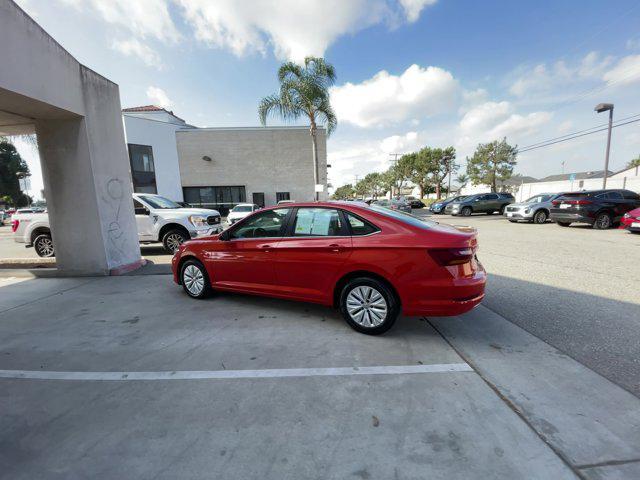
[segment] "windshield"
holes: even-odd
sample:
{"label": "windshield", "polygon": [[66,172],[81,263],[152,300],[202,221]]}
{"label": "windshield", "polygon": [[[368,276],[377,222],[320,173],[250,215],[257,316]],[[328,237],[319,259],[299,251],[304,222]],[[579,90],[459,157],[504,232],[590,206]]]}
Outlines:
{"label": "windshield", "polygon": [[164,197],[158,196],[140,196],[141,199],[147,203],[152,207],[156,209],[176,209],[183,208],[179,204],[175,202]]}
{"label": "windshield", "polygon": [[526,200],[526,203],[540,203],[548,201],[551,197],[551,195],[536,195]]}
{"label": "windshield", "polygon": [[436,222],[426,219],[422,219],[418,217],[408,213],[404,213],[396,210],[392,210],[382,207],[378,204],[374,204],[369,207],[374,211],[386,216],[394,218],[410,225],[418,227],[424,229],[428,229],[438,224]]}
{"label": "windshield", "polygon": [[234,212],[250,212],[252,211],[252,207],[248,205],[238,205],[231,210]]}

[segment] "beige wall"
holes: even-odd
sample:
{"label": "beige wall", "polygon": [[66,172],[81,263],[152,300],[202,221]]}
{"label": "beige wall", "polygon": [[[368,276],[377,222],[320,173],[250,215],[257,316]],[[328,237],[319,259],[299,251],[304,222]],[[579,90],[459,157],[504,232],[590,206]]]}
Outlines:
{"label": "beige wall", "polygon": [[[128,156],[125,146],[118,85],[81,65],[49,36],[11,0],[0,0],[0,57],[9,68],[0,68],[0,119],[4,118],[0,132],[5,128],[13,133],[29,133],[35,130],[37,135],[51,229],[56,251],[56,262],[59,272],[70,275],[103,275],[122,272],[138,266],[142,263],[131,196],[131,181]],[[24,125],[24,119],[29,119],[32,124]],[[19,124],[10,124],[13,117]]]}
{"label": "beige wall", "polygon": [[[183,187],[194,186],[245,186],[247,201],[252,202],[252,192],[264,192],[266,205],[276,204],[276,192],[290,192],[291,199],[298,201],[312,201],[314,196],[312,145],[308,127],[258,127],[256,128],[232,128],[196,129],[176,132],[181,181]],[[318,130],[319,182],[325,185],[325,192],[320,199],[326,198],[327,169],[326,164],[326,136],[324,130]],[[211,162],[202,160],[203,155],[212,158]]]}

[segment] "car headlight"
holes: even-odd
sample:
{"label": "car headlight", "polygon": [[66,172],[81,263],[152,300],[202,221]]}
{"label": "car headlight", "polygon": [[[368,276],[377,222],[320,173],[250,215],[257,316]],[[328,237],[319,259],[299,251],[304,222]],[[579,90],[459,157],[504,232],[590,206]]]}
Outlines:
{"label": "car headlight", "polygon": [[524,210],[525,215],[526,214],[529,214],[530,212],[530,208],[529,210],[528,208]]}
{"label": "car headlight", "polygon": [[201,227],[205,227],[208,225],[207,222],[207,218],[203,216],[199,215],[191,215],[193,216],[189,216],[189,220],[194,226],[199,228]]}

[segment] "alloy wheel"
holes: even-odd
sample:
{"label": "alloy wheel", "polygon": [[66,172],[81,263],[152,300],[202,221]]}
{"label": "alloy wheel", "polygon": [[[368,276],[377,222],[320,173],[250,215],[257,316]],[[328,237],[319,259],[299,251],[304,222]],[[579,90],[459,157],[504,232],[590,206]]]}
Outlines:
{"label": "alloy wheel", "polygon": [[175,253],[178,249],[183,242],[184,244],[184,239],[182,235],[178,233],[172,233],[167,236],[166,240],[166,244],[170,251]]}
{"label": "alloy wheel", "polygon": [[54,248],[53,243],[51,238],[47,237],[41,237],[38,241],[36,246],[38,253],[41,257],[49,257],[53,256],[54,252]]}
{"label": "alloy wheel", "polygon": [[190,264],[184,269],[183,276],[183,283],[190,294],[197,296],[201,294],[203,290],[205,285],[205,281],[203,273],[196,265]]}
{"label": "alloy wheel", "polygon": [[354,322],[363,327],[371,328],[379,326],[385,321],[388,311],[388,306],[386,301],[382,294],[374,288],[369,286],[357,286],[348,293],[346,304],[349,315]]}
{"label": "alloy wheel", "polygon": [[536,213],[534,217],[534,222],[537,224],[542,224],[546,222],[547,216],[545,212],[544,211],[540,211]]}
{"label": "alloy wheel", "polygon": [[611,220],[608,214],[602,214],[597,218],[596,222],[599,229],[607,229],[609,228],[611,224]]}

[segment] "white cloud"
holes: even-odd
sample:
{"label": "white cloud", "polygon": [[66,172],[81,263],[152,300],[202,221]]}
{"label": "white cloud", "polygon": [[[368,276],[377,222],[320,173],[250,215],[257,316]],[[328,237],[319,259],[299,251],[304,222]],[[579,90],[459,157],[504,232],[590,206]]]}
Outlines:
{"label": "white cloud", "polygon": [[603,75],[602,79],[611,85],[612,84],[626,85],[640,81],[640,55],[629,55],[619,60],[614,67]]}
{"label": "white cloud", "polygon": [[253,0],[249,2],[230,0],[218,0],[214,2],[206,0],[177,0],[183,9],[186,20],[195,28],[195,38],[215,47],[230,49],[235,55],[240,56],[254,52],[265,53],[271,44],[278,58],[300,61],[307,55],[322,56],[330,44],[343,34],[356,32],[383,20],[388,9],[384,1],[377,0],[370,2],[359,0],[344,1],[340,0],[305,1],[293,0]]}
{"label": "white cloud", "polygon": [[504,101],[500,102],[486,102],[471,109],[465,114],[460,122],[460,129],[466,133],[485,131],[492,126],[508,117],[511,107],[509,102]]}
{"label": "white cloud", "polygon": [[427,6],[435,4],[437,0],[399,0],[402,7],[404,8],[406,17],[409,22],[415,22],[419,17],[422,10]]}
{"label": "white cloud", "polygon": [[598,52],[592,51],[583,57],[579,62],[569,65],[563,60],[558,61],[549,66],[543,63],[530,67],[521,67],[515,71],[515,78],[508,91],[514,95],[520,97],[566,88],[570,88],[579,82],[591,79],[598,79],[606,70],[613,60],[611,56],[602,57]]}
{"label": "white cloud", "polygon": [[150,101],[155,105],[163,108],[170,109],[173,105],[173,101],[170,100],[168,96],[164,90],[158,87],[153,86],[149,86],[146,91],[146,94]]}
{"label": "white cloud", "polygon": [[339,121],[346,122],[362,127],[382,126],[402,121],[417,116],[429,116],[444,112],[454,108],[458,95],[459,85],[451,73],[440,68],[431,66],[424,68],[414,64],[398,76],[383,70],[369,79],[357,84],[349,83],[331,88],[331,100]]}
{"label": "white cloud", "polygon": [[160,55],[153,49],[144,43],[135,38],[132,38],[128,40],[115,40],[112,44],[113,49],[122,53],[127,56],[133,56],[137,57],[143,61],[145,65],[156,68],[160,70],[163,68],[163,64]]}
{"label": "white cloud", "polygon": [[[182,7],[185,19],[193,27],[196,39],[216,48],[228,49],[239,57],[254,52],[265,54],[271,46],[279,59],[301,60],[306,56],[323,56],[328,47],[338,38],[347,34],[353,34],[370,26],[381,23],[392,25],[398,24],[398,10],[385,0],[306,0],[256,0],[248,1],[226,0],[174,0]],[[436,2],[434,0],[401,0],[401,7],[408,21],[415,21],[424,7]]]}
{"label": "white cloud", "polygon": [[465,154],[473,149],[477,144],[491,141],[506,137],[510,143],[514,143],[520,138],[538,132],[552,117],[552,113],[543,111],[535,112],[524,115],[513,112],[514,108],[508,101],[497,102],[489,101],[473,108],[466,113],[459,123],[458,128],[459,136],[455,146]]}
{"label": "white cloud", "polygon": [[419,146],[418,141],[418,134],[414,130],[403,135],[395,135],[384,138],[380,143],[380,149],[387,154],[400,153],[406,153],[414,150]]}
{"label": "white cloud", "polygon": [[128,30],[136,36],[142,38],[150,37],[165,42],[177,42],[181,37],[170,15],[167,0],[57,0],[60,2],[75,7],[76,9],[98,14],[106,22]]}
{"label": "white cloud", "polygon": [[631,38],[627,40],[626,45],[627,49],[632,50],[640,49],[640,37],[636,38]]}

